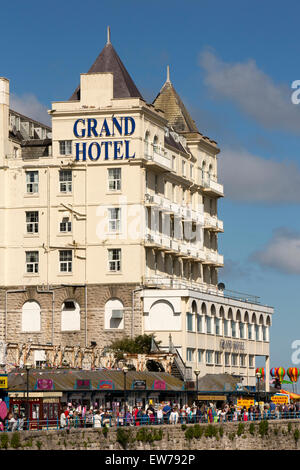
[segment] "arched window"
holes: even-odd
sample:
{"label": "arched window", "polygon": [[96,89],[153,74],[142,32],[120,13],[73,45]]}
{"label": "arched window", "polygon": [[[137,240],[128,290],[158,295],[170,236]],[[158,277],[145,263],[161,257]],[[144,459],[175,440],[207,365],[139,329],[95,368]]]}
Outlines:
{"label": "arched window", "polygon": [[202,183],[204,182],[205,178],[206,167],[206,163],[204,160],[202,163],[201,173],[202,179]]}
{"label": "arched window", "polygon": [[158,153],[158,138],[155,134],[153,141],[153,151],[157,153]]}
{"label": "arched window", "polygon": [[39,332],[41,329],[41,312],[40,305],[35,301],[28,301],[24,303],[22,308],[21,331],[24,332]]}
{"label": "arched window", "polygon": [[151,155],[150,148],[150,135],[148,130],[145,135],[145,155],[147,156]]}
{"label": "arched window", "polygon": [[70,299],[64,301],[62,305],[61,316],[61,331],[80,331],[80,308],[79,304],[75,301]]}
{"label": "arched window", "polygon": [[112,298],[107,301],[105,305],[105,329],[124,329],[124,306],[122,302],[122,301],[116,298]]}
{"label": "arched window", "polygon": [[145,330],[148,331],[158,330],[159,331],[177,331],[181,330],[181,315],[176,313],[171,303],[167,301],[163,300],[158,300],[152,304],[148,315],[145,315]]}

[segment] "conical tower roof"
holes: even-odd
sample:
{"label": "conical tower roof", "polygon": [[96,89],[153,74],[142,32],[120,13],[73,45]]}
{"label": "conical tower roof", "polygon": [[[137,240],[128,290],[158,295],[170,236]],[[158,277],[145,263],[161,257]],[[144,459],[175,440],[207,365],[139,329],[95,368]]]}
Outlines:
{"label": "conical tower roof", "polygon": [[[108,36],[107,43],[87,73],[113,73],[113,98],[143,98],[121,60],[110,41],[110,31],[108,27]],[[80,86],[78,86],[69,100],[80,100]]]}
{"label": "conical tower roof", "polygon": [[169,68],[168,66],[167,73],[167,79],[165,83],[161,89],[159,93],[153,102],[154,108],[160,109],[164,112],[165,116],[169,123],[174,129],[177,133],[200,133],[194,121],[190,115],[170,80]]}

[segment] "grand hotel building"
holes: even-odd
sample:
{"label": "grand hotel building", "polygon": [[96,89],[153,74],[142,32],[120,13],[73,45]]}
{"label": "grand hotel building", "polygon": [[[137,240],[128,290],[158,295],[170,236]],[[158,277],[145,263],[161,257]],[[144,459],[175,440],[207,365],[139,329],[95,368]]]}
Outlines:
{"label": "grand hotel building", "polygon": [[273,309],[258,302],[256,298],[229,295],[218,282],[218,271],[225,263],[218,249],[218,235],[223,232],[223,221],[218,218],[218,199],[224,196],[223,187],[218,181],[217,157],[220,152],[216,142],[201,134],[171,82],[168,69],[166,81],[152,104],[146,103],[111,44],[109,34],[107,43],[88,72],[80,74],[80,84],[68,100],[53,103],[51,111],[52,129],[10,109],[9,98],[9,80],[0,78],[0,361],[8,369],[26,362],[57,365],[64,363],[87,368],[102,365],[106,347],[113,339],[145,333],[154,333],[163,348],[178,351],[189,370],[199,368],[202,376],[208,373],[228,373],[244,376],[244,385],[255,385],[255,356],[264,356],[267,370],[269,366],[269,333]]}

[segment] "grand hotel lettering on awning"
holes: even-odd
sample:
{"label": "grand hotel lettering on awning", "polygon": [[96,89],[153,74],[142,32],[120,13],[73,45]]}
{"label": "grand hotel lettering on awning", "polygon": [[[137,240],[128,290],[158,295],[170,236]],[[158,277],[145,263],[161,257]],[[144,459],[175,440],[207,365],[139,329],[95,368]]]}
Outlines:
{"label": "grand hotel lettering on awning", "polygon": [[225,350],[241,351],[245,351],[245,343],[243,342],[238,341],[226,340],[221,339],[220,342],[220,349]]}
{"label": "grand hotel lettering on awning", "polygon": [[127,116],[123,117],[113,117],[109,119],[97,119],[93,118],[83,119],[77,119],[74,124],[73,129],[74,136],[78,139],[98,138],[90,142],[75,142],[75,149],[76,161],[85,161],[88,159],[92,161],[96,161],[100,159],[107,160],[111,159],[116,160],[127,160],[135,157],[135,153],[132,153],[130,146],[131,141],[127,139],[110,140],[110,138],[133,136],[136,127],[134,118]]}

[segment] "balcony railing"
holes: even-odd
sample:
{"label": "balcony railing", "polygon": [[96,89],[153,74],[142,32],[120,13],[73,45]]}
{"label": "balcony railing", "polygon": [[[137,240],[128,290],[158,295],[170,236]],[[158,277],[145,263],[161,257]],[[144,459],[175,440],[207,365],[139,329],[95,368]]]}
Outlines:
{"label": "balcony railing", "polygon": [[172,168],[171,160],[168,155],[165,149],[162,147],[148,143],[148,145],[146,142],[145,149],[145,159],[158,165],[159,166],[163,167],[165,169],[171,170]]}
{"label": "balcony railing", "polygon": [[224,196],[224,190],[223,185],[217,182],[218,181],[207,173],[203,175],[201,179],[200,184],[205,190],[212,192],[220,196]]}
{"label": "balcony railing", "polygon": [[200,283],[195,281],[191,281],[183,279],[174,278],[171,276],[152,276],[143,278],[143,283],[145,287],[152,286],[160,288],[183,289],[197,290],[197,291],[208,294],[216,295],[220,297],[225,298],[231,299],[253,304],[261,305],[260,297],[255,295],[242,293],[226,289],[223,291],[219,290],[217,286],[208,284]]}

